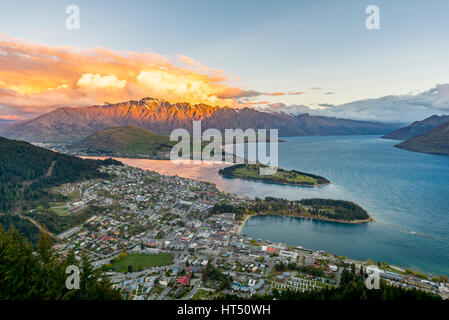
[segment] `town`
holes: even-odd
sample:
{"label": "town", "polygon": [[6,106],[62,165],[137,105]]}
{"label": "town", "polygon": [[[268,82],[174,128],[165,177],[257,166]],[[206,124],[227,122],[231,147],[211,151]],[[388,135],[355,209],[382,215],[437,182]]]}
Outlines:
{"label": "town", "polygon": [[134,300],[191,299],[213,299],[225,294],[233,295],[243,298],[289,289],[302,292],[339,286],[342,270],[355,266],[356,272],[376,273],[391,285],[422,290],[437,294],[445,299],[449,298],[449,287],[441,281],[414,273],[410,270],[372,261],[359,261],[325,252],[258,239],[252,239],[241,233],[241,227],[248,216],[231,213],[212,213],[214,206],[226,204],[246,206],[253,200],[217,190],[214,184],[173,176],[167,176],[133,167],[111,165],[100,169],[110,175],[110,179],[96,179],[61,185],[56,190],[71,199],[62,210],[67,214],[76,215],[90,207],[95,207],[94,213],[82,224],[75,226],[58,235],[59,241],[54,247],[62,255],[73,249],[78,256],[82,251],[89,252],[94,267],[102,269],[116,288],[121,289],[123,299]]}

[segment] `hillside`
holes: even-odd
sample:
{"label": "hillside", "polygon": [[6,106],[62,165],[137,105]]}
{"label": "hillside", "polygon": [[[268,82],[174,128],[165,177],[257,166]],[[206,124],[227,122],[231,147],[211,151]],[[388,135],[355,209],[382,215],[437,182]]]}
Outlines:
{"label": "hillside", "polygon": [[312,116],[308,114],[301,114],[294,117],[298,120],[298,127],[308,135],[318,136],[333,135],[377,135],[384,134],[385,130],[390,130],[397,125],[375,123],[371,122],[353,120],[321,116]]}
{"label": "hillside", "polygon": [[21,206],[16,209],[20,211],[27,208],[28,205],[35,201],[44,201],[44,198],[51,196],[44,190],[50,187],[69,182],[101,177],[106,176],[96,169],[103,164],[113,163],[119,163],[110,159],[105,161],[95,160],[85,160],[77,157],[65,155],[35,146],[27,142],[11,140],[0,137],[0,212],[9,212],[14,210],[13,206],[17,206],[17,201],[22,200]]}
{"label": "hillside", "polygon": [[394,131],[382,137],[385,139],[389,139],[406,140],[422,134],[432,129],[437,127],[446,122],[449,121],[449,115],[440,116],[434,115],[421,121],[417,121],[407,126]]}
{"label": "hillside", "polygon": [[449,155],[449,121],[421,135],[414,137],[399,144],[395,147],[402,149],[418,152],[436,154],[445,155]]}
{"label": "hillside", "polygon": [[305,115],[299,116],[293,116],[283,113],[276,113],[264,112],[249,108],[238,109],[214,107],[203,104],[192,105],[188,103],[182,103],[170,104],[169,102],[150,98],[145,98],[139,101],[130,101],[114,104],[77,108],[61,108],[27,121],[17,123],[0,130],[0,135],[5,137],[34,142],[77,142],[90,135],[105,128],[132,125],[151,130],[160,134],[169,134],[173,129],[184,128],[191,132],[193,120],[202,120],[202,129],[215,128],[220,130],[240,128],[244,130],[249,128],[260,129],[279,129],[279,136],[330,135],[355,134],[384,134],[394,129],[392,125]]}
{"label": "hillside", "polygon": [[118,162],[110,159],[102,161],[98,160],[85,160],[77,157],[60,154],[55,152],[32,145],[26,142],[0,138],[0,224],[7,228],[12,224],[20,231],[35,243],[39,230],[28,220],[22,218],[21,213],[41,205],[46,206],[50,201],[63,200],[60,195],[49,192],[49,188],[65,183],[95,178],[108,177],[96,169],[100,166],[108,164],[121,164]]}
{"label": "hillside", "polygon": [[139,155],[156,156],[161,153],[165,152],[169,152],[174,143],[166,136],[154,133],[154,132],[134,126],[128,124],[128,126],[108,128],[99,131],[85,138],[79,142],[72,145],[70,149],[75,149],[89,153],[118,155],[123,156],[135,156]]}

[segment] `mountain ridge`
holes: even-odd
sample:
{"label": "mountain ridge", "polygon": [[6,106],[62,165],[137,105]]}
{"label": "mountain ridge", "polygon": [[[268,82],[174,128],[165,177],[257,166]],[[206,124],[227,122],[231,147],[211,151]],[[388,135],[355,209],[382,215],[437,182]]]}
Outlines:
{"label": "mountain ridge", "polygon": [[117,127],[129,125],[137,126],[161,134],[169,134],[173,129],[182,128],[192,131],[192,121],[202,120],[202,129],[215,128],[223,132],[226,129],[279,129],[279,136],[329,135],[366,134],[384,134],[396,128],[394,125],[344,119],[305,115],[293,116],[282,113],[274,113],[259,111],[250,108],[236,109],[225,107],[210,106],[205,104],[176,103],[172,104],[166,101],[152,98],[144,98],[140,100],[132,100],[118,103],[75,108],[59,108],[30,120],[11,125],[0,131],[1,136],[10,138],[34,142],[60,142],[71,143],[79,141],[91,134],[108,127]]}
{"label": "mountain ridge", "polygon": [[422,134],[414,137],[403,142],[394,147],[410,151],[425,153],[444,155],[449,156],[449,120],[441,125]]}
{"label": "mountain ridge", "polygon": [[382,138],[386,139],[401,140],[406,140],[420,135],[439,126],[449,120],[449,115],[444,115],[440,116],[436,115],[433,115],[423,120],[416,121],[409,125],[398,129],[382,137]]}

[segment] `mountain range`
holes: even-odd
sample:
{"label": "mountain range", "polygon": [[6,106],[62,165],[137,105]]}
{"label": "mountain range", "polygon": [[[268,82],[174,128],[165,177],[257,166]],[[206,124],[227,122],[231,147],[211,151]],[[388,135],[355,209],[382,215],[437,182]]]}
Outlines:
{"label": "mountain range", "polygon": [[441,125],[449,120],[449,115],[443,115],[441,116],[435,115],[432,116],[420,121],[416,121],[409,125],[391,132],[381,138],[389,139],[406,140],[420,135]]}
{"label": "mountain range", "polygon": [[385,134],[397,128],[397,125],[352,120],[304,114],[296,116],[280,112],[264,112],[249,108],[237,109],[225,107],[215,107],[204,104],[174,103],[152,98],[145,98],[138,101],[133,100],[114,104],[97,105],[88,107],[70,108],[60,108],[30,120],[13,124],[0,130],[0,135],[9,138],[34,142],[61,143],[70,143],[77,142],[90,135],[105,128],[131,125],[150,130],[160,134],[169,134],[173,129],[184,128],[191,132],[193,120],[202,120],[202,130],[209,128],[215,128],[220,130],[240,128],[244,130],[249,128],[260,129],[279,129],[279,136],[332,135],[377,134]]}
{"label": "mountain range", "polygon": [[13,124],[14,122],[15,124],[15,121],[0,119],[0,130],[9,126]]}
{"label": "mountain range", "polygon": [[441,125],[426,132],[422,134],[409,139],[395,146],[398,148],[418,152],[436,154],[445,155],[449,155],[449,120]]}

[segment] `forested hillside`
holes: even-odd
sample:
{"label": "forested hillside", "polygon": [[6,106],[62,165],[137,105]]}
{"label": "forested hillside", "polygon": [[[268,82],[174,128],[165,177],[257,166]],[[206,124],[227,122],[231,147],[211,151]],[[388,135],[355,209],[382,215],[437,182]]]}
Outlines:
{"label": "forested hillside", "polygon": [[89,160],[61,154],[35,146],[26,142],[11,140],[0,137],[0,212],[11,212],[17,210],[27,209],[34,201],[47,201],[53,195],[49,195],[47,188],[65,183],[94,178],[105,177],[105,175],[97,170],[99,166],[113,163],[118,164],[118,162],[110,159],[102,161],[98,160]]}
{"label": "forested hillside", "polygon": [[245,206],[237,206],[230,204],[217,204],[210,210],[214,214],[228,212],[235,213],[239,219],[245,214],[268,214],[288,216],[293,216],[307,218],[312,218],[324,220],[329,219],[340,222],[368,222],[372,220],[368,212],[358,205],[348,201],[316,198],[312,199],[304,199],[300,201],[292,201],[285,199],[270,197],[262,199],[256,197],[254,201]]}

